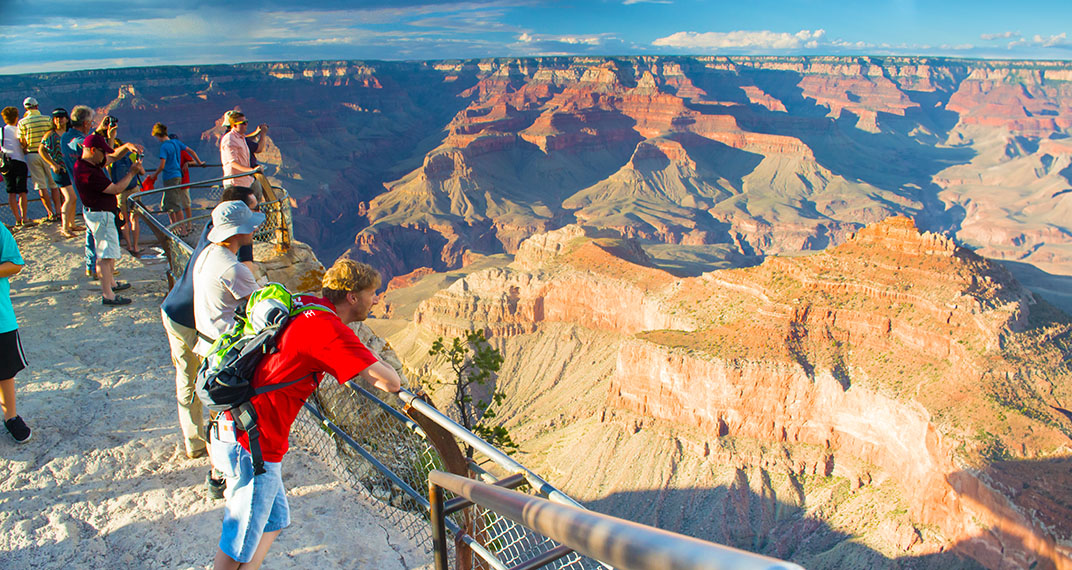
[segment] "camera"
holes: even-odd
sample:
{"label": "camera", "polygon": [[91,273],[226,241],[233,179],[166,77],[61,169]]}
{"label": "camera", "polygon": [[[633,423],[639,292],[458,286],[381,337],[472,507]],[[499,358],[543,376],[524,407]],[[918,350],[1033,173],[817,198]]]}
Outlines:
{"label": "camera", "polygon": [[104,125],[110,128],[118,125],[118,119],[113,116],[106,116],[104,120]]}

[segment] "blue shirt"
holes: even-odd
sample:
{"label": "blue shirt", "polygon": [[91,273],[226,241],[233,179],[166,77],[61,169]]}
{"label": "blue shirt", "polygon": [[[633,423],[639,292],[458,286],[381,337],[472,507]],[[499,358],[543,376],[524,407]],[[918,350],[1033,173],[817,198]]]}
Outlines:
{"label": "blue shirt", "polygon": [[62,135],[60,147],[62,157],[66,170],[69,174],[74,185],[74,165],[81,156],[82,152],[82,143],[86,134],[76,129],[69,129]]}
{"label": "blue shirt", "polygon": [[[10,287],[9,278],[0,278],[0,334],[16,330],[18,326],[10,296]],[[11,262],[20,265],[24,265],[23,259],[13,236],[4,224],[0,224],[0,263]]]}
{"label": "blue shirt", "polygon": [[186,145],[176,139],[170,139],[162,143],[160,147],[159,158],[165,160],[164,168],[161,174],[161,181],[174,178],[182,178],[180,159],[181,151],[187,149]]}

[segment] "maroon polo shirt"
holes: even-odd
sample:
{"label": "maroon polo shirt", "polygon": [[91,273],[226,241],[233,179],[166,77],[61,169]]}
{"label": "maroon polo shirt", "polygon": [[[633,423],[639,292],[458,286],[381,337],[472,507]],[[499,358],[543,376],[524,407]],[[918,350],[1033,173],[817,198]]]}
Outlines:
{"label": "maroon polo shirt", "polygon": [[77,192],[84,205],[91,210],[118,213],[118,204],[115,194],[105,194],[104,190],[113,183],[102,168],[87,161],[83,158],[79,158],[74,165],[74,184]]}

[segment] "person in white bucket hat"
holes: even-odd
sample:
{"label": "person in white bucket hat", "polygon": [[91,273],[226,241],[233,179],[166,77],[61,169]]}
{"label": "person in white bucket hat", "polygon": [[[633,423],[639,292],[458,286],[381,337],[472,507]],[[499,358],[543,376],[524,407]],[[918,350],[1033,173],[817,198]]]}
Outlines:
{"label": "person in white bucket hat", "polygon": [[212,213],[213,227],[206,238],[211,242],[197,258],[194,268],[194,319],[199,338],[195,352],[202,356],[206,354],[212,342],[233,325],[235,310],[240,300],[249,296],[258,287],[252,271],[238,260],[237,253],[241,247],[252,244],[252,235],[265,219],[264,214],[252,211],[243,201],[225,201],[216,206]]}

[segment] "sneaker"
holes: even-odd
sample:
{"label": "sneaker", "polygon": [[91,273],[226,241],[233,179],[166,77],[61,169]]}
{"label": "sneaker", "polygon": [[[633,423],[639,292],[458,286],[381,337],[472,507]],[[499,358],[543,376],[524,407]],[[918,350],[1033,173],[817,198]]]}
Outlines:
{"label": "sneaker", "polygon": [[116,285],[112,288],[114,292],[122,291],[130,288],[131,284],[128,282],[116,282]]}
{"label": "sneaker", "polygon": [[5,426],[11,435],[17,443],[22,444],[28,442],[31,438],[32,433],[30,428],[25,423],[20,416],[15,416],[15,417],[5,421]]}
{"label": "sneaker", "polygon": [[206,485],[209,497],[213,499],[222,499],[224,496],[224,492],[226,488],[226,480],[223,478],[213,478],[214,470],[211,469],[206,477]]}
{"label": "sneaker", "polygon": [[117,295],[114,299],[108,299],[102,297],[102,305],[107,306],[117,306],[130,304],[133,301],[129,298],[122,297]]}

